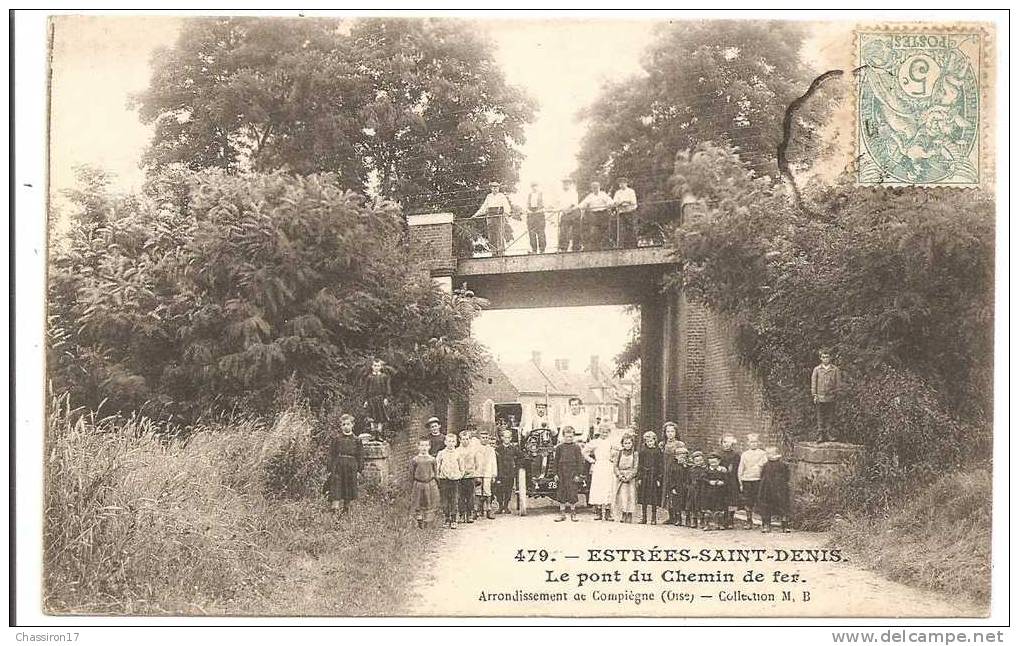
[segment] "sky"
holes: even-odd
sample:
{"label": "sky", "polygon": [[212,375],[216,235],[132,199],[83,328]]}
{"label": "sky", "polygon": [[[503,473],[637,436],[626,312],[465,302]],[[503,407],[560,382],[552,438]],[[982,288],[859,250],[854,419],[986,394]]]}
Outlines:
{"label": "sky", "polygon": [[[152,132],[129,106],[130,95],[144,90],[149,81],[151,58],[157,47],[173,45],[184,18],[165,16],[122,17],[78,16],[61,18],[54,25],[50,137],[51,145],[51,195],[74,185],[74,166],[92,163],[115,173],[119,190],[139,189],[145,176],[138,165]],[[538,103],[537,119],[526,128],[526,142],[522,147],[521,187],[537,180],[548,192],[556,189],[562,177],[573,171],[585,125],[576,118],[577,111],[595,99],[604,80],[619,80],[640,72],[640,56],[654,25],[647,21],[498,21],[480,23],[495,43],[495,55],[510,83],[524,88]],[[473,334],[506,361],[525,361],[535,349],[548,358],[569,358],[572,365],[586,365],[590,355],[615,356],[629,337],[634,316],[618,306],[484,312],[475,325]]]}

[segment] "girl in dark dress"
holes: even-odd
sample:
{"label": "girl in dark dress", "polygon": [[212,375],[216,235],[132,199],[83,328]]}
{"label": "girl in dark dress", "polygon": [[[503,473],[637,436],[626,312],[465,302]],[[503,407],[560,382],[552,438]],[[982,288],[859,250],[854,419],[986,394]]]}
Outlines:
{"label": "girl in dark dress", "polygon": [[722,448],[720,452],[721,464],[727,471],[728,490],[729,498],[725,524],[726,529],[733,529],[736,510],[740,503],[740,486],[738,476],[738,468],[741,455],[740,451],[736,450],[737,440],[733,435],[725,435],[722,440]]}
{"label": "girl in dark dress", "polygon": [[367,376],[365,389],[366,393],[364,404],[367,416],[371,421],[372,435],[378,440],[382,439],[383,425],[389,423],[388,406],[392,394],[389,375],[384,372],[385,363],[378,358],[372,360],[371,373]]}
{"label": "girl in dark dress", "polygon": [[663,454],[657,443],[657,437],[654,432],[650,431],[643,434],[644,442],[640,449],[638,464],[638,485],[637,498],[642,510],[642,524],[648,524],[648,507],[651,507],[651,524],[657,524],[657,507],[661,500],[662,492],[662,482],[664,469]]}
{"label": "girl in dark dress", "polygon": [[677,438],[678,429],[674,422],[668,421],[663,426],[663,433],[664,437],[662,441],[663,463],[662,495],[661,506],[670,510],[669,524],[675,524],[669,501],[674,482],[670,479],[677,463],[676,458],[678,449],[686,445]]}
{"label": "girl in dark dress", "polygon": [[768,460],[762,468],[758,493],[757,506],[762,518],[762,532],[766,533],[771,532],[771,522],[773,515],[780,518],[782,531],[787,533],[790,531],[787,524],[790,511],[789,480],[789,468],[781,459],[781,455],[776,447],[767,447]]}
{"label": "girl in dark dress", "polygon": [[[685,447],[681,447],[675,451],[675,456],[671,461],[667,461],[665,467],[666,479],[669,489],[665,492],[666,506],[669,511],[669,524],[679,526],[683,524],[683,515],[685,511],[688,482],[688,451]],[[689,515],[686,521],[689,525]]]}
{"label": "girl in dark dress", "polygon": [[578,498],[578,485],[577,481],[583,473],[585,461],[580,448],[574,441],[574,428],[567,426],[562,429],[562,443],[555,447],[554,454],[555,471],[557,476],[557,498],[559,502],[560,514],[554,521],[559,522],[566,520],[565,509],[569,507],[571,521],[577,521],[576,512],[576,505]]}
{"label": "girl in dark dress", "polygon": [[330,440],[329,453],[329,473],[327,481],[327,492],[333,511],[339,510],[342,501],[342,513],[349,511],[349,502],[357,497],[357,476],[363,470],[362,447],[360,439],[353,434],[354,420],[353,415],[343,414],[340,418],[340,432]]}

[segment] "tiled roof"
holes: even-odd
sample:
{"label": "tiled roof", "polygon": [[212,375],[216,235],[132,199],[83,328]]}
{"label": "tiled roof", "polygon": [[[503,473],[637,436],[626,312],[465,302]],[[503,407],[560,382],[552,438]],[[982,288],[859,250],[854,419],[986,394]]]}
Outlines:
{"label": "tiled roof", "polygon": [[582,373],[559,369],[552,363],[535,364],[532,360],[521,363],[501,362],[495,364],[503,373],[518,392],[522,394],[544,394],[566,396],[579,396],[587,403],[608,403],[628,389],[624,385],[627,381],[617,379],[611,370],[603,363],[599,362],[597,374],[592,377],[589,366]]}
{"label": "tiled roof", "polygon": [[539,367],[531,361],[523,363],[509,363],[501,362],[499,366],[510,381],[519,392],[531,394],[542,394],[546,392],[546,387],[549,394],[567,395],[572,393],[561,389],[561,384],[547,377]]}

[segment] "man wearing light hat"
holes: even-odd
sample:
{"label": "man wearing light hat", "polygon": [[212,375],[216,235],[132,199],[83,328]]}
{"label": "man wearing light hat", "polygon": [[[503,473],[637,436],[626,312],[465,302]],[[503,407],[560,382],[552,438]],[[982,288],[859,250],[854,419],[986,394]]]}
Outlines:
{"label": "man wearing light hat", "polygon": [[482,204],[472,217],[477,218],[486,217],[486,225],[484,229],[487,233],[487,238],[494,256],[502,255],[505,249],[504,227],[506,226],[506,217],[512,213],[512,206],[507,196],[501,191],[499,182],[489,182],[489,192]]}
{"label": "man wearing light hat", "polygon": [[609,241],[610,219],[613,207],[613,200],[607,193],[601,190],[600,182],[594,181],[590,185],[590,192],[579,205],[582,215],[584,230],[584,248],[594,250],[607,248]]}
{"label": "man wearing light hat", "polygon": [[562,190],[559,196],[559,204],[558,251],[562,252],[569,251],[580,251],[582,247],[582,219],[580,210],[578,206],[578,194],[572,179],[564,178],[562,182]]}
{"label": "man wearing light hat", "polygon": [[532,182],[530,191],[527,197],[527,226],[531,253],[544,253],[546,246],[546,223],[544,197],[537,182]]}
{"label": "man wearing light hat", "polygon": [[432,457],[436,457],[439,451],[445,447],[445,436],[441,431],[441,423],[439,419],[433,416],[426,420],[425,427],[428,431],[427,439],[429,443],[429,453]]}
{"label": "man wearing light hat", "polygon": [[613,195],[613,202],[616,209],[616,223],[617,229],[614,233],[615,246],[622,248],[631,248],[637,246],[637,222],[636,218],[637,200],[635,192],[629,185],[629,180],[625,177],[621,177],[617,180],[619,188]]}

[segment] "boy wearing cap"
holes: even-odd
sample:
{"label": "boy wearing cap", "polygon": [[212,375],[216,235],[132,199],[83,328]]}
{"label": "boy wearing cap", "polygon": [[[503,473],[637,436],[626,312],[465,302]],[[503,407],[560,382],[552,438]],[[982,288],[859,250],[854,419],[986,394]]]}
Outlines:
{"label": "boy wearing cap", "polygon": [[842,378],[840,369],[831,362],[831,353],[826,350],[820,350],[819,355],[821,363],[814,368],[811,377],[811,395],[816,408],[817,430],[817,442],[830,442],[835,440],[833,431],[836,402],[842,388]]}
{"label": "boy wearing cap", "polygon": [[439,419],[433,416],[428,419],[425,426],[428,431],[428,435],[425,439],[429,441],[429,454],[433,457],[437,457],[438,453],[445,447],[446,436],[441,433],[441,424]]}
{"label": "boy wearing cap", "polygon": [[478,480],[476,491],[479,514],[479,518],[495,519],[491,504],[493,489],[493,483],[498,474],[498,468],[497,455],[490,436],[487,431],[481,430],[479,434],[479,444],[476,448],[476,475]]}
{"label": "boy wearing cap", "polygon": [[459,435],[460,445],[457,449],[462,472],[458,490],[459,508],[461,522],[472,523],[476,520],[475,495],[477,464],[477,450],[474,444],[474,439],[470,430],[466,429],[461,431]]}
{"label": "boy wearing cap", "polygon": [[[677,447],[671,459],[666,458],[666,479],[668,483],[668,489],[665,493],[666,497],[666,505],[669,512],[668,524],[679,526],[683,525],[683,516],[685,512],[688,477],[688,458],[689,452],[683,443],[679,442],[682,446]],[[689,524],[689,516],[687,516],[687,524]]]}
{"label": "boy wearing cap", "polygon": [[688,470],[687,494],[686,498],[687,526],[697,528],[701,519],[702,509],[700,501],[701,493],[701,484],[706,472],[704,456],[701,451],[695,451],[690,455],[692,463]]}
{"label": "boy wearing cap", "polygon": [[505,427],[500,434],[501,443],[496,447],[497,472],[494,487],[494,494],[499,508],[496,514],[510,514],[509,505],[512,497],[514,481],[519,468],[523,465],[524,457],[523,451],[512,440],[512,431]]}
{"label": "boy wearing cap", "polygon": [[554,520],[557,522],[566,521],[566,508],[569,508],[571,521],[577,522],[576,511],[576,505],[578,498],[578,481],[582,473],[585,460],[581,452],[579,445],[574,442],[574,431],[572,427],[567,426],[562,429],[562,442],[555,449],[554,453],[555,471],[557,478],[557,497],[561,514]]}
{"label": "boy wearing cap", "polygon": [[762,532],[767,533],[771,532],[771,523],[773,515],[780,517],[782,531],[786,533],[790,531],[787,524],[790,511],[789,478],[789,468],[781,459],[781,455],[776,446],[770,446],[765,450],[768,460],[762,468],[757,504],[762,520]]}
{"label": "boy wearing cap", "polygon": [[748,449],[741,454],[738,470],[738,477],[743,498],[744,506],[746,513],[746,529],[753,529],[753,514],[758,495],[759,484],[762,469],[767,460],[767,455],[760,445],[759,436],[755,434],[747,434]]}
{"label": "boy wearing cap", "polygon": [[704,531],[723,529],[728,502],[728,482],[725,469],[721,464],[721,457],[716,453],[710,453],[707,458],[708,463],[701,481],[701,496],[700,505],[705,514],[703,526]]}

